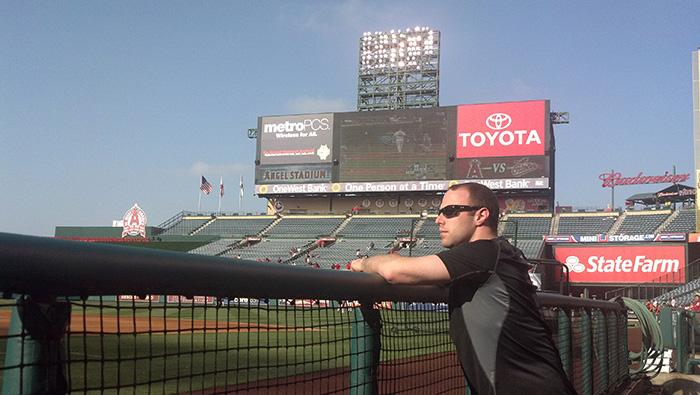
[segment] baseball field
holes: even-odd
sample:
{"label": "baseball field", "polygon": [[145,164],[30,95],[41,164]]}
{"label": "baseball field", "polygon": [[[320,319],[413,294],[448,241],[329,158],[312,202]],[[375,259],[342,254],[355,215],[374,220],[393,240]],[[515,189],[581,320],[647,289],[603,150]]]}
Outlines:
{"label": "baseball field", "polygon": [[[211,306],[100,301],[73,302],[69,336],[65,338],[67,349],[66,366],[71,388],[75,391],[114,393],[120,388],[119,393],[208,393],[228,391],[255,393],[275,393],[276,388],[308,393],[346,392],[349,387],[353,336],[356,317],[353,309],[340,309],[333,302],[326,307],[301,307],[284,304],[242,303]],[[458,386],[463,385],[447,332],[446,314],[432,311],[412,311],[382,310],[382,344],[380,380],[409,383],[425,372],[430,372],[443,365],[450,365],[458,378],[442,385]],[[6,338],[9,326],[10,307],[2,307],[0,313],[0,357],[4,358]]]}

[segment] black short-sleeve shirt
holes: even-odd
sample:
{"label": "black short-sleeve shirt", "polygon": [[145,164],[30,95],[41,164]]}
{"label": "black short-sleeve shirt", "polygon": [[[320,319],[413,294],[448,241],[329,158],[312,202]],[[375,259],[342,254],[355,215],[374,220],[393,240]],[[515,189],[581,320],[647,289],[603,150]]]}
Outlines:
{"label": "black short-sleeve shirt", "polygon": [[438,254],[450,274],[450,333],[458,352],[461,365],[472,390],[479,394],[576,394],[563,371],[559,354],[553,343],[550,331],[540,314],[535,301],[535,288],[529,280],[529,266],[519,250],[502,238],[491,240],[482,240],[461,244]]}

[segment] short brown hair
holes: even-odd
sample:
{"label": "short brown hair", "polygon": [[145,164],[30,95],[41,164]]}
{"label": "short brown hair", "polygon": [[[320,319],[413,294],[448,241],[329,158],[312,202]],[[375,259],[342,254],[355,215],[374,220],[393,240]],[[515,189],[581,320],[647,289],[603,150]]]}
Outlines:
{"label": "short brown hair", "polygon": [[497,198],[491,189],[479,183],[465,183],[463,184],[457,184],[450,187],[449,190],[467,189],[469,193],[471,202],[469,202],[471,205],[480,206],[487,208],[489,212],[489,216],[486,222],[486,226],[490,228],[494,231],[497,231],[499,218],[499,206]]}

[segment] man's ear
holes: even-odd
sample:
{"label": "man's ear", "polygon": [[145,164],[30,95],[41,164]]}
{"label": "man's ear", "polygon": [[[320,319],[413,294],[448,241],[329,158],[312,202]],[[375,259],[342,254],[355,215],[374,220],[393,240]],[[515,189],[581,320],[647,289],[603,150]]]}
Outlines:
{"label": "man's ear", "polygon": [[475,213],[475,217],[478,226],[484,225],[490,216],[490,211],[486,208],[484,207],[480,209]]}

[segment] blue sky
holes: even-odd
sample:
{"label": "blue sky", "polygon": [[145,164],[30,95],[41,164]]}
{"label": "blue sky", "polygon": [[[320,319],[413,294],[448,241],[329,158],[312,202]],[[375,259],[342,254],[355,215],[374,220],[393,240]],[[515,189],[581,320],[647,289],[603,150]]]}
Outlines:
{"label": "blue sky", "polygon": [[[572,124],[556,127],[556,200],[565,205],[602,208],[610,202],[610,190],[601,188],[597,174],[613,168],[625,174],[661,174],[676,165],[678,173],[693,173],[691,52],[700,46],[700,0],[670,1],[600,1],[578,2],[546,1],[413,1],[115,2],[93,1],[52,2],[0,1],[0,208],[0,231],[52,236],[55,226],[108,226],[136,202],[146,211],[150,224],[157,225],[180,211],[197,209],[199,174],[204,173],[214,185],[222,175],[228,190],[222,210],[238,211],[237,182],[242,174],[246,188],[244,211],[264,211],[265,203],[252,195],[255,144],[245,136],[261,115],[355,110],[358,45],[362,33],[426,25],[441,31],[441,105],[549,98],[553,111],[570,111]],[[660,189],[663,185],[616,188],[616,203],[634,193]],[[218,201],[214,195],[202,200],[202,210],[216,210]]]}

